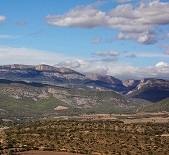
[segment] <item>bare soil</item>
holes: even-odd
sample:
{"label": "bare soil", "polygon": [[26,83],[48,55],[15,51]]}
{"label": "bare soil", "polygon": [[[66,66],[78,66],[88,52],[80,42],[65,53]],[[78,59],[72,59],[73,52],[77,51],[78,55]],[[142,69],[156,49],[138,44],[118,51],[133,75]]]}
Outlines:
{"label": "bare soil", "polygon": [[[59,118],[65,119],[76,118],[83,120],[118,120],[122,121],[126,124],[135,123],[149,123],[147,122],[156,123],[168,123],[169,121],[169,116],[169,112],[163,112],[149,113],[141,112],[143,113],[131,114],[100,114],[89,115],[85,115],[70,117],[64,116]],[[162,116],[164,115],[168,115],[168,116],[164,117]]]}
{"label": "bare soil", "polygon": [[16,153],[19,155],[82,155],[80,154],[72,153],[62,152],[48,151],[25,151],[27,152]]}

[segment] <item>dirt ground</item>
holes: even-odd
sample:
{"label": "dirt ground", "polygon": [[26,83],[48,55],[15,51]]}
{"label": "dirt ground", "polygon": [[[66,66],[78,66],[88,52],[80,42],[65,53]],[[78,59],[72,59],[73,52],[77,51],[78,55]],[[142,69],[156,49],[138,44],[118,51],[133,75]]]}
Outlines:
{"label": "dirt ground", "polygon": [[[118,120],[122,121],[126,124],[135,123],[145,123],[149,122],[154,123],[169,123],[169,117],[169,112],[163,112],[149,113],[141,112],[143,113],[131,114],[101,114],[87,115],[83,115],[79,116],[69,117],[64,116],[62,117],[58,117],[64,119],[77,118],[81,120]],[[164,115],[168,115],[168,116],[164,117],[162,116]]]}
{"label": "dirt ground", "polygon": [[27,152],[18,153],[18,155],[80,155],[82,154],[71,153],[61,152],[47,151],[25,151]]}
{"label": "dirt ground", "polygon": [[168,123],[169,122],[169,118],[154,117],[149,117],[151,118],[147,118],[133,119],[122,119],[122,120],[125,124],[136,123],[145,123],[149,122],[154,123]]}

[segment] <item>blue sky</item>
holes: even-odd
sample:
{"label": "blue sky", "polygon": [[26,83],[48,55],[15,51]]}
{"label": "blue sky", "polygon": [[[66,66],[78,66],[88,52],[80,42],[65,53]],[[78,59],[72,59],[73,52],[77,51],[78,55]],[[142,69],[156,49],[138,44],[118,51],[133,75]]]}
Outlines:
{"label": "blue sky", "polygon": [[0,0],[0,65],[11,64],[27,64],[36,65],[44,63],[50,65],[54,65],[58,67],[62,66],[70,68],[85,74],[97,73],[102,74],[108,74],[121,79],[140,79],[149,77],[169,79],[169,2],[166,0],[107,0],[103,1],[89,0],[49,0],[31,0],[27,1],[19,0]]}

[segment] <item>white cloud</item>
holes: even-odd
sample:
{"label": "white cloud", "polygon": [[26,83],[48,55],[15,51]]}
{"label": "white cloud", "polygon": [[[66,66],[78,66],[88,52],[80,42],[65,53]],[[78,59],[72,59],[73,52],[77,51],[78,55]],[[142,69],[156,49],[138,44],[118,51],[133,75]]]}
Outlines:
{"label": "white cloud", "polygon": [[[107,74],[108,68],[106,65],[103,65],[105,64],[100,62],[102,61],[97,61],[93,60],[89,61],[88,60],[76,59],[77,60],[72,60],[66,61],[59,63],[55,64],[55,66],[62,66],[63,64],[63,67],[67,67],[73,69],[74,69],[79,72],[85,74],[90,74],[94,73],[101,74]],[[79,64],[78,67],[74,68],[73,66],[72,68],[72,64]]]}
{"label": "white cloud", "polygon": [[144,44],[153,44],[157,42],[157,35],[154,33],[150,32],[146,31],[148,32],[138,33],[124,33],[120,32],[117,37],[117,38],[122,40],[131,39],[137,40],[139,43]]}
{"label": "white cloud", "polygon": [[161,66],[168,66],[168,64],[164,62],[160,62],[156,64],[156,67]]}
{"label": "white cloud", "polygon": [[48,15],[46,18],[48,22],[47,23],[52,25],[59,26],[64,26],[77,27],[90,28],[99,26],[103,26],[104,24],[107,20],[106,13],[92,8],[95,7],[99,5],[99,3],[94,3],[93,5],[89,5],[84,7],[85,6],[79,6],[67,13],[63,15]]}
{"label": "white cloud", "polygon": [[92,53],[92,55],[99,56],[116,56],[120,55],[120,52],[114,51],[100,51]]}
{"label": "white cloud", "polygon": [[8,19],[4,16],[0,16],[0,22],[6,21]]}
{"label": "white cloud", "polygon": [[[156,42],[157,41],[157,37],[155,33],[152,32],[160,25],[165,25],[169,24],[169,4],[167,1],[166,3],[158,1],[151,1],[147,2],[141,2],[139,7],[133,7],[132,4],[124,4],[120,5],[113,9],[108,12],[104,12],[97,9],[95,8],[99,6],[100,5],[96,5],[97,3],[92,4],[94,5],[83,6],[79,6],[66,13],[62,15],[49,15],[46,17],[47,21],[47,23],[52,25],[59,26],[79,27],[84,28],[102,27],[106,27],[114,29],[118,29],[120,32],[124,32],[127,34],[120,39],[136,39],[139,43],[146,44],[152,44]],[[116,0],[120,2],[126,2],[131,0]]]}
{"label": "white cloud", "polygon": [[109,68],[108,73],[109,74],[121,79],[135,79],[152,78],[158,78],[169,79],[169,65],[165,63],[160,65],[160,62],[159,64],[157,63],[158,66],[151,66],[142,68],[140,67],[134,67],[129,65],[123,66],[118,66],[111,68]]}
{"label": "white cloud", "polygon": [[[56,66],[60,66],[64,65],[64,67],[67,67],[73,69],[74,69],[79,72],[85,74],[94,74],[92,73],[103,74],[111,75],[113,76],[120,79],[134,79],[153,78],[158,78],[169,79],[169,66],[168,64],[164,62],[160,62],[155,65],[156,66],[142,67],[134,67],[128,64],[123,64],[119,62],[111,63],[106,64],[100,61],[90,61],[80,60],[81,59],[77,60],[70,60],[68,64],[67,62],[58,65],[57,63]],[[79,64],[75,67],[77,68],[71,67],[73,63],[75,64]]]}
{"label": "white cloud", "polygon": [[132,8],[134,7],[130,4],[126,4],[117,6],[116,8],[111,10],[109,13],[110,19],[109,18],[109,23],[111,28],[117,28],[122,31],[127,32],[133,32],[142,33],[148,30],[152,30],[158,25],[164,25],[169,24],[169,3],[165,3],[157,1],[151,1],[153,2],[145,3],[141,3],[139,7],[137,8]]}
{"label": "white cloud", "polygon": [[157,38],[156,34],[148,32],[143,32],[145,33],[140,34],[137,41],[140,43],[145,44],[153,44],[157,42]]}
{"label": "white cloud", "polygon": [[64,55],[57,53],[56,53],[45,51],[38,50],[26,48],[18,48],[14,47],[0,46],[0,63],[1,65],[8,64],[24,64],[37,65],[43,63],[52,65],[61,60],[74,59],[71,57],[67,57]]}

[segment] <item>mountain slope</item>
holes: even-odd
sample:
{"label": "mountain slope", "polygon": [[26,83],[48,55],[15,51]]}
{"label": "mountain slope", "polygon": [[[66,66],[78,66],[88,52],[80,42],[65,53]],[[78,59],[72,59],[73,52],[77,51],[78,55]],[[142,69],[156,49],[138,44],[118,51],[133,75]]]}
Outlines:
{"label": "mountain slope", "polygon": [[127,95],[129,97],[137,98],[141,98],[152,102],[157,102],[162,100],[168,97],[169,97],[169,82],[168,80],[158,79],[143,79],[145,80],[141,80],[140,82],[134,90],[130,91]]}
{"label": "mountain slope", "polygon": [[169,98],[167,98],[159,102],[152,104],[146,106],[140,109],[139,110],[139,111],[150,112],[160,112],[165,111],[169,112]]}
{"label": "mountain slope", "polygon": [[67,115],[74,115],[82,113],[86,113],[90,112],[94,110],[96,114],[97,113],[118,113],[130,111],[136,111],[136,109],[141,107],[146,104],[149,104],[149,102],[136,99],[130,99],[123,96],[113,91],[106,91],[86,90],[82,90],[65,88],[47,85],[40,85],[40,87],[35,86],[31,85],[25,84],[26,82],[23,83],[15,81],[8,81],[8,84],[1,81],[0,86],[0,101],[1,117],[6,116],[23,116],[27,117],[40,116],[44,116]]}

